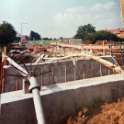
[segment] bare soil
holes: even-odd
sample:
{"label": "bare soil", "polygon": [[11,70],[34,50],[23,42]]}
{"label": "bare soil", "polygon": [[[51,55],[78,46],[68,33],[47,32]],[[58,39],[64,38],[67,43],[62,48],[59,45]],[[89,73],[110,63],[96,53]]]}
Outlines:
{"label": "bare soil", "polygon": [[84,108],[78,112],[76,116],[74,117],[70,116],[67,120],[67,123],[65,124],[124,124],[124,97],[123,99],[116,101],[118,102],[109,103],[105,103],[105,104],[100,106],[100,107],[94,109],[88,108]]}

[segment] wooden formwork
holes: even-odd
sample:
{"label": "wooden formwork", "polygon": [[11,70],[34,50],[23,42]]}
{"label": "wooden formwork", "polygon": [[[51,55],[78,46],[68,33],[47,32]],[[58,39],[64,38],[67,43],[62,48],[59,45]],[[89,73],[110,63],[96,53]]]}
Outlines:
{"label": "wooden formwork", "polygon": [[[110,49],[109,48],[109,46],[105,46],[95,45],[85,45],[83,46],[79,45],[81,46],[77,45],[63,44],[57,44],[57,45],[63,47],[63,48],[67,47],[65,48],[72,48],[80,50],[80,51],[85,50],[89,50],[93,51],[93,50],[97,51],[98,50],[102,50],[103,52],[107,50],[109,50],[107,51],[111,50],[112,53],[113,51],[112,50],[116,51],[120,50],[120,48],[116,46],[115,46]],[[85,54],[85,56],[87,56],[92,59],[100,63],[108,68],[113,70],[113,72],[118,73],[124,73],[123,69],[118,65],[116,64],[112,64],[114,63],[109,62],[106,60],[105,60],[98,56],[92,55],[93,54],[89,55]],[[77,56],[80,55],[78,56],[82,56],[82,54],[77,54]],[[56,45],[56,44],[52,43],[54,44],[51,45]]]}

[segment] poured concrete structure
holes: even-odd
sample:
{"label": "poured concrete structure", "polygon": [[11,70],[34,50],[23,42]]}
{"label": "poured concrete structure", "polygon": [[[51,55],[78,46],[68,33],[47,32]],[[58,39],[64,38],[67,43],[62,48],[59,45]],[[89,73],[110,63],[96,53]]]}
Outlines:
{"label": "poured concrete structure", "polygon": [[[56,84],[59,83],[72,81],[77,80],[89,78],[102,76],[112,74],[112,71],[110,70],[106,67],[97,62],[94,61],[87,58],[83,58],[85,59],[79,59],[77,60],[75,59],[63,61],[54,62],[50,62],[34,65],[30,66],[30,65],[31,64],[27,65],[30,71],[33,69],[37,78],[38,81],[41,86],[47,86],[52,84]],[[19,82],[19,89],[22,89],[22,78],[19,74],[13,67],[8,67],[10,68],[6,69],[6,83],[5,90],[6,92],[10,91],[14,91],[16,88],[16,82]],[[106,59],[111,59],[109,55]],[[14,75],[18,75],[19,76],[14,76]]]}
{"label": "poured concrete structure", "polygon": [[[43,105],[44,112],[46,121],[46,124],[63,124],[65,123],[68,116],[74,114],[78,110],[84,105],[88,105],[93,103],[96,99],[100,99],[102,101],[112,101],[116,100],[121,97],[124,97],[124,74],[120,74],[116,75],[104,76],[100,77],[87,79],[69,82],[70,83],[63,83],[55,84],[48,86],[44,86],[41,92],[41,98]],[[1,95],[1,103],[2,103],[0,119],[0,124],[36,124],[36,120],[33,103],[32,96],[31,94],[26,94],[25,95],[23,91],[13,91],[15,92],[6,93]]]}

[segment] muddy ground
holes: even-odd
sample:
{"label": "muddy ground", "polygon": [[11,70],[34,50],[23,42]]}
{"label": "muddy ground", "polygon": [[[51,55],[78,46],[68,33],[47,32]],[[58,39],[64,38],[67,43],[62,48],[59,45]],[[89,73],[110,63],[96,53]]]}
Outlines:
{"label": "muddy ground", "polygon": [[124,98],[122,99],[120,101],[120,99],[116,102],[110,103],[106,103],[97,107],[96,106],[93,108],[87,107],[83,108],[78,112],[76,116],[71,116],[67,119],[67,123],[65,124],[124,124]]}

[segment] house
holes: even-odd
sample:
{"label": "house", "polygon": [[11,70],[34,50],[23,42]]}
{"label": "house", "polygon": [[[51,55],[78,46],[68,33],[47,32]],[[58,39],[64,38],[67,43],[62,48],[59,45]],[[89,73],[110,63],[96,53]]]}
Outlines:
{"label": "house", "polygon": [[121,38],[124,38],[124,28],[118,28],[116,29],[106,30],[116,35]]}

